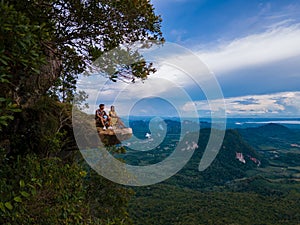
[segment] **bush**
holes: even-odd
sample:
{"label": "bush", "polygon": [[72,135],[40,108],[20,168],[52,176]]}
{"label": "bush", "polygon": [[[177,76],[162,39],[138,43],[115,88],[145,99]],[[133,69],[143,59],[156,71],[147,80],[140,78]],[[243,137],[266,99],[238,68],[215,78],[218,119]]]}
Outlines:
{"label": "bush", "polygon": [[47,158],[41,159],[37,155],[29,154],[25,156],[19,156],[15,160],[5,158],[3,150],[1,150],[0,189],[0,224],[131,224],[125,207],[128,201],[129,192],[122,187],[107,181],[95,174],[91,177],[91,172],[87,173],[79,163],[66,164],[60,158]]}

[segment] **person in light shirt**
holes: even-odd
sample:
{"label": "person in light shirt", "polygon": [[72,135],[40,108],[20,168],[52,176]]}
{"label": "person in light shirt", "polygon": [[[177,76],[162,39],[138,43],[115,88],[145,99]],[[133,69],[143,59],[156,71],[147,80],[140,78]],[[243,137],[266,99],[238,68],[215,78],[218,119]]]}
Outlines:
{"label": "person in light shirt", "polygon": [[111,120],[111,126],[116,127],[126,128],[125,127],[125,125],[124,124],[118,116],[115,110],[115,108],[112,104],[111,109],[109,112],[110,122]]}

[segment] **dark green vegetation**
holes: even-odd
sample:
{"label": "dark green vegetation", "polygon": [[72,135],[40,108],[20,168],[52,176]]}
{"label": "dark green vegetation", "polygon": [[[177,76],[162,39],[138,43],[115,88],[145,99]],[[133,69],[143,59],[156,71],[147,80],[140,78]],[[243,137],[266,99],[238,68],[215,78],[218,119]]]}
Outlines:
{"label": "dark green vegetation", "polygon": [[261,173],[270,178],[280,180],[283,178],[298,181],[299,177],[300,155],[300,130],[296,129],[289,129],[281,125],[275,124],[270,124],[255,128],[250,128],[239,131],[245,140],[253,146],[264,158],[268,159],[268,167],[259,170]]}
{"label": "dark green vegetation", "polygon": [[[299,170],[300,148],[295,147],[300,141],[300,131],[275,124],[269,124],[260,127],[237,130],[227,130],[222,147],[214,162],[203,172],[198,172],[198,166],[211,129],[201,129],[198,147],[190,161],[178,174],[159,184],[147,187],[135,188],[136,194],[130,203],[130,214],[136,224],[300,224],[300,193]],[[136,162],[146,164],[154,159],[147,154],[134,157]],[[236,158],[236,152],[243,153],[245,164]],[[268,150],[259,146],[268,143]],[[270,148],[278,153],[269,153]],[[161,160],[167,153],[158,156]],[[174,122],[174,128],[178,127],[178,123]],[[260,164],[256,161],[252,158],[259,160]],[[275,158],[274,154],[279,154]]]}
{"label": "dark green vegetation", "polygon": [[[131,191],[99,177],[84,164],[73,137],[71,116],[72,100],[83,101],[86,97],[85,93],[75,94],[77,76],[88,68],[95,59],[121,44],[139,41],[163,41],[160,29],[161,18],[155,14],[152,6],[147,0],[84,0],[30,0],[26,1],[4,0],[0,2],[0,178],[0,224],[131,224],[126,207]],[[110,67],[100,68],[114,82],[119,78],[132,80],[145,78],[156,70],[139,55],[123,50],[123,55],[137,59],[133,64],[123,66],[110,63]],[[124,78],[124,70],[132,76]]]}
{"label": "dark green vegetation", "polygon": [[[1,200],[0,204],[1,216],[1,224],[109,224],[109,220],[113,224],[125,224],[132,223],[128,216],[126,205],[131,195],[131,191],[104,179],[92,171],[90,171],[80,163],[66,163],[62,159],[53,157],[41,158],[36,155],[29,154],[25,156],[15,158],[16,162],[2,161],[0,173],[1,177],[0,187],[1,193]],[[0,156],[3,158],[3,151]]]}
{"label": "dark green vegetation", "polygon": [[201,225],[230,224],[234,224],[238,225],[243,224],[251,225],[256,224],[274,224],[278,225],[287,224],[299,224],[300,218],[299,208],[300,200],[300,194],[295,192],[291,192],[283,197],[273,197],[265,196],[254,193],[243,193],[224,191],[220,192],[216,191],[212,192],[201,192],[190,189],[171,186],[165,184],[161,184],[144,188],[140,188],[135,199],[131,204],[131,215],[136,224],[177,224],[186,225],[197,224]]}

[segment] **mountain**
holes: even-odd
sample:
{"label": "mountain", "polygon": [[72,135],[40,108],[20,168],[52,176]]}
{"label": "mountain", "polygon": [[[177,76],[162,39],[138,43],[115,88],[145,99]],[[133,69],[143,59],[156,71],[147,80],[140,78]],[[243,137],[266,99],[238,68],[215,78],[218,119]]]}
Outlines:
{"label": "mountain", "polygon": [[[264,166],[264,161],[257,151],[244,141],[241,135],[237,131],[232,129],[226,130],[222,146],[212,164],[204,171],[199,172],[198,167],[210,136],[211,128],[201,128],[198,143],[198,147],[189,161],[181,171],[166,181],[169,184],[196,189],[210,188],[216,185],[222,185],[229,181],[247,176],[247,171],[255,169]],[[142,139],[138,140],[137,139],[139,147],[146,143],[143,151],[134,151],[129,148],[132,144],[127,146],[127,154],[122,157],[128,164],[135,165],[148,165],[160,162],[170,155],[178,144],[179,140],[178,134],[181,128],[186,129],[187,125],[192,131],[196,130],[196,126],[193,122],[183,121],[182,125],[179,121],[165,120],[167,121],[163,121],[167,126],[167,131],[165,139],[160,145],[155,148],[147,150],[146,147],[149,147],[151,143],[151,139],[146,139],[145,134],[150,132],[149,125],[149,121],[132,121],[130,124],[136,136]],[[163,123],[158,121],[155,127],[159,127]],[[185,141],[181,141],[181,145],[184,147]],[[150,144],[146,144],[148,140]],[[151,135],[154,136],[155,132]]]}
{"label": "mountain", "polygon": [[[227,130],[224,139],[222,146],[218,154],[210,166],[204,171],[198,171],[198,166],[204,152],[210,133],[210,129],[201,129],[200,136],[198,144],[199,148],[194,153],[191,159],[183,169],[178,173],[166,181],[168,184],[195,189],[209,188],[218,185],[222,185],[229,181],[247,176],[247,171],[254,169],[260,166],[263,166],[261,156],[250,146],[245,142],[237,131],[233,130]],[[242,156],[243,160],[237,158],[237,156]]]}
{"label": "mountain", "polygon": [[[135,224],[250,224],[285,224],[290,225],[299,224],[300,218],[299,210],[300,200],[300,185],[298,175],[300,178],[300,152],[297,145],[300,136],[297,130],[291,130],[281,125],[275,124],[267,124],[261,127],[244,129],[226,130],[222,146],[212,164],[204,171],[198,171],[199,163],[203,155],[211,132],[210,128],[201,128],[197,147],[192,157],[182,170],[172,177],[165,181],[155,185],[134,188],[135,196],[130,203],[130,212]],[[273,151],[262,151],[263,147],[274,148],[274,145],[286,146],[286,149],[277,149],[275,158],[271,158]],[[150,162],[151,158],[138,155],[137,158]],[[168,126],[178,127],[178,123],[169,122]],[[296,143],[292,147],[290,143]],[[141,132],[144,129],[140,127]]]}
{"label": "mountain", "polygon": [[279,148],[288,149],[291,147],[291,144],[300,144],[300,131],[296,129],[290,129],[282,125],[273,123],[271,123],[258,127],[253,128],[237,129],[241,136],[257,150],[264,150],[281,149]]}
{"label": "mountain", "polygon": [[[284,126],[277,124],[268,124],[255,128],[235,129],[230,129],[226,130],[224,139],[220,150],[211,165],[204,171],[199,172],[198,168],[207,144],[211,130],[210,128],[201,128],[198,143],[198,147],[189,161],[177,174],[165,181],[167,184],[199,190],[208,190],[216,186],[229,184],[233,181],[241,179],[246,179],[261,173],[264,177],[274,179],[287,179],[290,177],[296,178],[299,176],[298,167],[300,160],[300,146],[298,141],[300,136],[296,129],[290,129]],[[123,158],[128,164],[140,166],[154,164],[160,162],[170,155],[174,150],[180,139],[178,133],[182,127],[187,125],[196,128],[195,124],[184,121],[183,125],[178,121],[166,120],[167,132],[165,139],[160,145],[155,148],[143,151],[133,151],[127,148],[127,153]],[[133,129],[141,138],[139,145],[152,141],[144,136],[149,130],[149,121],[135,121],[131,124]],[[244,184],[250,183],[248,181]]]}

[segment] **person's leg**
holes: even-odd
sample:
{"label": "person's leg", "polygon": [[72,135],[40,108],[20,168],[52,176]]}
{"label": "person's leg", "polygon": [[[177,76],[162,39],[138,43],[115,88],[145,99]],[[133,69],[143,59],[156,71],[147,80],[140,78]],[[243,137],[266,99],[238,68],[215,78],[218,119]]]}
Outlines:
{"label": "person's leg", "polygon": [[106,122],[108,127],[112,126],[111,125],[111,122],[110,117],[108,117]]}
{"label": "person's leg", "polygon": [[106,129],[106,126],[104,118],[100,117],[102,118],[100,118],[101,124],[104,130]]}

